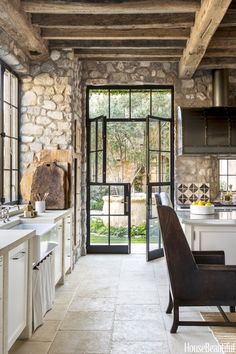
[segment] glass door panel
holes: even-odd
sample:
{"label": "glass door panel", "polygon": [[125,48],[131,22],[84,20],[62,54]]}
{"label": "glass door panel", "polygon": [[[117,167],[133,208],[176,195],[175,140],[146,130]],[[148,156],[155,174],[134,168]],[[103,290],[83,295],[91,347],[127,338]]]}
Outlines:
{"label": "glass door panel", "polygon": [[147,153],[147,212],[146,219],[147,231],[146,248],[147,260],[151,260],[163,256],[163,251],[160,231],[157,214],[157,209],[155,199],[155,194],[163,191],[167,192],[173,201],[173,168],[172,170],[173,158],[172,149],[173,143],[171,137],[171,127],[172,121],[167,118],[152,117],[148,116],[146,121],[147,141],[146,147]]}
{"label": "glass door panel", "polygon": [[105,122],[106,116],[100,116],[90,121],[90,125],[89,136],[90,136],[89,143],[89,178],[90,182],[97,183],[104,183],[105,179],[106,172],[104,167],[105,159],[105,153],[106,155],[105,148],[106,144],[105,139]]}

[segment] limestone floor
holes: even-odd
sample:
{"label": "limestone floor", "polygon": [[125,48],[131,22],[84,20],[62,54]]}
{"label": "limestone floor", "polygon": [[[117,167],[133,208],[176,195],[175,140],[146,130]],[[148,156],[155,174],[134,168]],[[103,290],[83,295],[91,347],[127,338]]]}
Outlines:
{"label": "limestone floor", "polygon": [[[137,255],[89,255],[80,259],[76,265],[73,273],[67,276],[65,285],[58,288],[56,292],[56,300],[53,309],[47,313],[44,325],[38,329],[30,340],[26,341],[18,340],[10,351],[11,354],[77,354],[81,353],[146,354],[188,353],[185,349],[185,343],[196,345],[208,343],[216,346],[216,342],[209,328],[199,327],[180,327],[177,334],[170,334],[169,330],[171,325],[172,315],[165,314],[165,309],[168,297],[168,281],[165,262],[164,258],[147,263],[144,255]],[[187,308],[181,311],[180,317],[188,319],[200,319],[199,311],[194,308]]]}

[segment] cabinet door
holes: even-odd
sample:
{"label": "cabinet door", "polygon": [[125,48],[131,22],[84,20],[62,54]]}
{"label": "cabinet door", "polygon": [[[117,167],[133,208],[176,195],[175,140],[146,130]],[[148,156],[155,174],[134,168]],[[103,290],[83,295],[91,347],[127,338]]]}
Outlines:
{"label": "cabinet door", "polygon": [[62,251],[63,233],[63,220],[59,220],[56,225],[57,229],[57,237],[58,247],[56,247],[55,252],[55,284],[57,284],[61,278],[62,276]]}
{"label": "cabinet door", "polygon": [[218,107],[216,108],[218,109],[214,108],[206,109],[207,131],[207,145],[210,146],[216,146],[214,147],[223,146],[229,146],[229,122],[227,118],[227,111],[223,106],[222,108]]}
{"label": "cabinet door", "polygon": [[205,144],[205,120],[204,113],[203,109],[194,109],[190,108],[192,109],[182,109],[182,113],[183,135],[183,141],[184,149],[190,147],[204,146]]}
{"label": "cabinet door", "polygon": [[8,302],[8,347],[10,348],[26,326],[27,316],[27,297],[28,275],[28,242],[24,242],[24,243],[10,251],[8,256],[9,268],[9,278],[8,293],[9,291]]}
{"label": "cabinet door", "polygon": [[2,348],[3,338],[2,334],[3,328],[3,295],[3,260],[1,256],[0,258],[0,354],[2,353]]}
{"label": "cabinet door", "polygon": [[68,271],[71,266],[71,257],[72,257],[71,253],[72,248],[71,243],[71,215],[68,215],[68,216],[64,218],[64,240],[65,244],[64,245],[65,269],[65,273]]}

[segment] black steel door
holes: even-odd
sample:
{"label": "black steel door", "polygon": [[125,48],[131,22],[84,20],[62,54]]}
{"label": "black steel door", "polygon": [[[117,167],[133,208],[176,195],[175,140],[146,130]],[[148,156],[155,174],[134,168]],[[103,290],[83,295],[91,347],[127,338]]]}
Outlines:
{"label": "black steel door", "polygon": [[130,201],[130,183],[106,183],[106,160],[107,156],[106,149],[106,116],[100,116],[89,120],[87,128],[88,136],[88,172],[87,176],[88,180],[87,207],[87,249],[88,253],[130,253],[130,232],[131,224]]}
{"label": "black steel door", "polygon": [[168,193],[173,201],[173,165],[174,161],[173,152],[173,128],[172,126],[173,122],[172,118],[161,118],[152,116],[148,116],[146,120],[146,128],[147,138],[146,142],[147,160],[147,175],[146,179],[147,183],[147,197],[146,232],[147,236],[146,241],[146,251],[147,261],[152,260],[163,256],[163,250],[161,237],[157,214],[155,199],[155,194],[164,191]]}

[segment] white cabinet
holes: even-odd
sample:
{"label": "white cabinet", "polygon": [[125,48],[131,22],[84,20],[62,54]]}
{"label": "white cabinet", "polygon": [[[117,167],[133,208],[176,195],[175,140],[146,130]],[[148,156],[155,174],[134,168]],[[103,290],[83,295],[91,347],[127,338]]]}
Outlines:
{"label": "white cabinet", "polygon": [[27,298],[28,276],[28,242],[25,242],[20,245],[9,252],[8,259],[8,322],[8,348],[10,348],[15,341],[19,336],[26,326],[27,322]]}
{"label": "white cabinet", "polygon": [[63,227],[64,229],[63,218],[56,223],[57,231],[57,237],[58,247],[56,247],[54,257],[55,255],[55,284],[56,284],[61,280],[62,276],[62,262],[63,252],[62,254],[63,248]]}
{"label": "white cabinet", "polygon": [[72,254],[72,237],[71,232],[72,234],[71,221],[71,215],[69,215],[64,218],[64,271],[65,273],[69,271],[70,268],[71,270]]}

